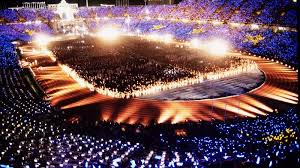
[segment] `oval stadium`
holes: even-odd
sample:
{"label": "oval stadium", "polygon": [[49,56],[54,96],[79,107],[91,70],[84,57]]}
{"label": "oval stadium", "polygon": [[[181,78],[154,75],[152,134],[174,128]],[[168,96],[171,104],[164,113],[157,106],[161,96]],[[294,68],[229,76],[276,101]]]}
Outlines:
{"label": "oval stadium", "polygon": [[6,168],[15,167],[86,167],[90,168],[99,167],[190,167],[209,168],[222,167],[226,168],[253,167],[297,167],[300,163],[298,100],[298,59],[297,0],[115,0],[30,0],[8,1],[4,0],[0,5],[0,156],[0,167]]}

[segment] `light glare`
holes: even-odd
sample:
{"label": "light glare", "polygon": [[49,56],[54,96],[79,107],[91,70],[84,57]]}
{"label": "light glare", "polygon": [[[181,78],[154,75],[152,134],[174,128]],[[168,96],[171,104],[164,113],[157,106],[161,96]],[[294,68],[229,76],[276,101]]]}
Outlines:
{"label": "light glare", "polygon": [[101,37],[106,39],[107,40],[115,40],[120,36],[120,32],[115,28],[111,27],[106,27],[104,28],[97,33],[97,35]]}
{"label": "light glare", "polygon": [[218,39],[214,39],[216,40],[213,40],[209,42],[208,43],[206,47],[207,52],[212,55],[221,56],[225,55],[227,52],[229,48],[228,43],[226,41]]}

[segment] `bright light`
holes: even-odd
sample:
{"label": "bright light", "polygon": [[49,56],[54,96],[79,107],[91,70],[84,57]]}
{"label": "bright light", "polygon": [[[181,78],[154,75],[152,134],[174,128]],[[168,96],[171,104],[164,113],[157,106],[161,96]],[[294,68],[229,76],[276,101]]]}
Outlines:
{"label": "bright light", "polygon": [[251,29],[259,29],[259,25],[255,24],[251,24]]}
{"label": "bright light", "polygon": [[190,43],[193,48],[199,48],[200,46],[200,40],[196,38],[195,38],[191,40]]}
{"label": "bright light", "polygon": [[56,11],[60,16],[63,20],[70,20],[74,19],[74,11],[70,6],[69,4],[64,1],[62,1],[59,5],[58,3],[57,11]]}
{"label": "bright light", "polygon": [[153,33],[149,35],[146,37],[150,40],[163,42],[167,43],[171,43],[173,40],[173,36],[170,34],[159,34]]}
{"label": "bright light", "polygon": [[160,39],[160,36],[158,34],[154,33],[152,34],[151,34],[148,36],[150,40],[152,40],[156,41]]}
{"label": "bright light", "polygon": [[130,17],[128,17],[125,19],[125,23],[128,24],[129,24],[131,20]]}
{"label": "bright light", "polygon": [[173,36],[170,34],[166,34],[161,37],[162,41],[164,41],[166,43],[171,43],[173,40]]}
{"label": "bright light", "polygon": [[213,23],[211,24],[216,25],[221,25],[223,22],[216,20],[215,20],[211,22]]}
{"label": "bright light", "polygon": [[150,14],[150,12],[147,8],[145,13],[148,14],[146,15]]}
{"label": "bright light", "polygon": [[207,52],[212,55],[221,56],[226,54],[229,48],[228,43],[226,41],[219,39],[215,39],[213,40],[208,42],[205,48],[206,48]]}
{"label": "bright light", "polygon": [[41,47],[43,47],[47,46],[50,41],[51,41],[51,37],[45,34],[39,34],[35,36],[34,41],[35,43]]}
{"label": "bright light", "polygon": [[119,32],[116,28],[109,26],[110,27],[106,27],[100,30],[97,34],[99,36],[108,40],[116,40],[120,35],[120,30]]}
{"label": "bright light", "polygon": [[233,22],[229,24],[234,27],[239,27],[240,25],[240,23],[235,23]]}

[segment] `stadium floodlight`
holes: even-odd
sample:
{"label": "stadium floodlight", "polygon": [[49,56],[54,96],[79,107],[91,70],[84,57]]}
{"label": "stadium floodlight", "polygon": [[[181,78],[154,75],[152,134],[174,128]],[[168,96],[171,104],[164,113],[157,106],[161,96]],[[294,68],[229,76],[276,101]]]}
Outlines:
{"label": "stadium floodlight", "polygon": [[173,40],[173,36],[170,34],[166,34],[161,37],[161,38],[163,42],[167,43],[171,43]]}
{"label": "stadium floodlight", "polygon": [[214,39],[210,41],[209,41],[206,46],[205,48],[208,53],[214,56],[223,56],[228,52],[229,48],[228,42],[224,40],[220,39]]}
{"label": "stadium floodlight", "polygon": [[51,37],[49,35],[45,34],[37,34],[34,38],[34,42],[40,47],[46,47],[51,40]]}
{"label": "stadium floodlight", "polygon": [[161,38],[160,37],[158,34],[154,33],[153,33],[149,35],[148,38],[148,39],[152,40],[157,41]]}
{"label": "stadium floodlight", "polygon": [[190,43],[191,47],[195,48],[199,48],[200,46],[200,40],[196,38],[195,38],[191,40]]}
{"label": "stadium floodlight", "polygon": [[140,29],[137,29],[136,32],[138,34],[142,33],[141,32]]}
{"label": "stadium floodlight", "polygon": [[110,26],[106,27],[105,27],[100,30],[97,34],[98,36],[106,39],[107,40],[112,40],[112,41],[117,39],[120,35],[120,31],[118,30],[117,29],[117,28]]}

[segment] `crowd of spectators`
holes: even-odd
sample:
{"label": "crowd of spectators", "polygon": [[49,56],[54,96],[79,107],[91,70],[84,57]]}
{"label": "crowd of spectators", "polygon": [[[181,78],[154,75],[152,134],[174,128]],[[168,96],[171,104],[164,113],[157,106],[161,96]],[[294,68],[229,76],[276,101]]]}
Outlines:
{"label": "crowd of spectators", "polygon": [[[155,88],[158,92],[165,89],[183,86],[189,84],[201,82],[207,79],[211,79],[213,76],[221,78],[232,71],[239,73],[245,72],[255,67],[254,63],[248,60],[233,56],[212,56],[208,53],[177,44],[151,41],[145,38],[121,36],[117,42],[107,42],[106,39],[101,39],[89,37],[81,38],[74,40],[58,42],[53,43],[50,48],[60,63],[66,65],[75,71],[82,78],[86,80],[97,88],[101,88],[102,90],[109,89],[124,98],[134,97],[147,94]],[[146,89],[149,89],[148,93]]]}

